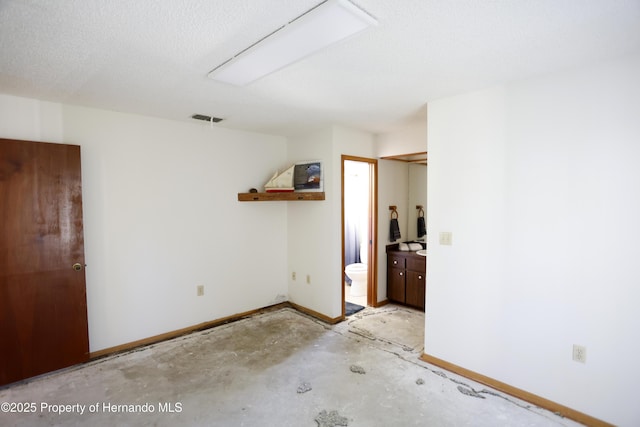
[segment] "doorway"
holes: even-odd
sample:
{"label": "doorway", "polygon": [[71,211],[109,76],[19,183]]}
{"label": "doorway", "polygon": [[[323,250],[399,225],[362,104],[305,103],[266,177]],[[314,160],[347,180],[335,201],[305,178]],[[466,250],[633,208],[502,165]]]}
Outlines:
{"label": "doorway", "polygon": [[[362,306],[377,306],[377,168],[377,159],[366,158],[342,155],[342,270],[341,284],[343,307],[342,318],[346,312],[345,306],[350,303]],[[363,283],[364,275],[359,272],[351,277],[344,272],[347,268],[350,272],[357,270],[366,271],[366,283]]]}

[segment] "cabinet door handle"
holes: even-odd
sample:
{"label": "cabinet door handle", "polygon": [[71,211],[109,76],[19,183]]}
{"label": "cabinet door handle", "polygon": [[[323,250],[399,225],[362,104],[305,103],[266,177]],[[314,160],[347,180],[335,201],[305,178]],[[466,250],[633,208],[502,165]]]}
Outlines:
{"label": "cabinet door handle", "polygon": [[403,272],[400,272],[399,275],[402,276],[403,276]]}
{"label": "cabinet door handle", "polygon": [[394,260],[393,263],[395,265],[397,265],[398,261],[397,263],[397,260]]}
{"label": "cabinet door handle", "polygon": [[422,279],[422,276],[420,275],[417,277],[420,279]]}

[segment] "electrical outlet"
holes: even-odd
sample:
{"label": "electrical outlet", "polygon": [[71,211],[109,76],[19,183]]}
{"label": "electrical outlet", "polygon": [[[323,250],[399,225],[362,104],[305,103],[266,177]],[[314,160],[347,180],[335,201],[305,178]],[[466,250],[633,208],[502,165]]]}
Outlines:
{"label": "electrical outlet", "polygon": [[198,285],[197,288],[197,296],[203,296],[204,294],[204,285]]}
{"label": "electrical outlet", "polygon": [[440,232],[439,239],[440,246],[441,245],[452,245],[452,233],[450,232]]}
{"label": "electrical outlet", "polygon": [[309,274],[308,276],[307,274],[306,279],[307,284],[311,284],[311,279]]}
{"label": "electrical outlet", "polygon": [[294,282],[296,279],[296,272],[292,272],[291,274],[291,278]]}
{"label": "electrical outlet", "polygon": [[586,347],[579,345],[574,344],[573,347],[573,357],[572,357],[574,361],[582,363],[586,363]]}

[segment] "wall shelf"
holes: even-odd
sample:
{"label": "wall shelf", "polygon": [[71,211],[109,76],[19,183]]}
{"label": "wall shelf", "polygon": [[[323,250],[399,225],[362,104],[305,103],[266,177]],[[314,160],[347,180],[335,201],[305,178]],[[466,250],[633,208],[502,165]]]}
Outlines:
{"label": "wall shelf", "polygon": [[288,193],[238,193],[238,201],[300,201],[321,200],[325,200],[325,192],[290,192]]}

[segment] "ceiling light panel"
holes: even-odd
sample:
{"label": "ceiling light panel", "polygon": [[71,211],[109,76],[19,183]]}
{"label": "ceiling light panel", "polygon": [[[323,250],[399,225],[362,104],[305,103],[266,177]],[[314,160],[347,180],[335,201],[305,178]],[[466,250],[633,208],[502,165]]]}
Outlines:
{"label": "ceiling light panel", "polygon": [[218,81],[235,85],[243,86],[299,60],[330,45],[362,31],[373,25],[377,25],[377,21],[371,16],[348,0],[327,0],[274,32],[213,70],[209,73],[209,77]]}

